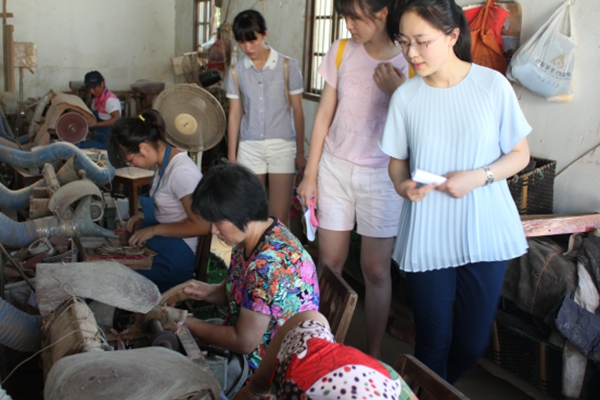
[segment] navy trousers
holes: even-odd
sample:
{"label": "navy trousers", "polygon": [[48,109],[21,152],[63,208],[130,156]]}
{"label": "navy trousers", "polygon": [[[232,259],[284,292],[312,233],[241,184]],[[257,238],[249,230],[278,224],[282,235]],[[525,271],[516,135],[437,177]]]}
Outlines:
{"label": "navy trousers", "polygon": [[507,261],[474,263],[456,267],[424,272],[406,273],[409,293],[414,316],[416,337],[415,356],[448,382],[453,383],[464,373],[470,369],[484,353],[490,341],[491,330],[500,297]]}

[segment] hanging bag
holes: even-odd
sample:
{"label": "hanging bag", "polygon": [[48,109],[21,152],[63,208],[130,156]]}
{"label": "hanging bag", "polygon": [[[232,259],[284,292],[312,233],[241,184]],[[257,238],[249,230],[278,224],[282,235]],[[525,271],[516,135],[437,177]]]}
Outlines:
{"label": "hanging bag", "polygon": [[533,92],[543,96],[548,100],[562,102],[571,100],[573,92],[572,85],[576,43],[572,35],[572,21],[571,12],[572,0],[564,2],[545,24],[514,54],[507,72],[507,77],[511,80],[515,81]]}
{"label": "hanging bag", "polygon": [[[486,2],[470,25],[471,37],[471,47],[473,63],[494,69],[504,74],[506,73],[507,65],[502,49],[499,45],[490,23],[494,22],[489,19],[490,10],[494,7],[494,0],[487,0]],[[500,36],[500,32],[497,32],[497,36]]]}

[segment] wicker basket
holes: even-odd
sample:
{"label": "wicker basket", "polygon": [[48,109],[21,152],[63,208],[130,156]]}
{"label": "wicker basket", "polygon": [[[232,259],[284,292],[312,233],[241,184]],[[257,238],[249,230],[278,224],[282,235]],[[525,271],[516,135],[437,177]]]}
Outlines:
{"label": "wicker basket", "polygon": [[485,355],[486,358],[492,361],[556,399],[562,399],[562,349],[546,340],[538,334],[534,333],[535,329],[521,329],[524,325],[518,326],[510,322],[515,318],[507,317],[506,313],[499,310],[493,328],[491,345]]}
{"label": "wicker basket", "polygon": [[[535,157],[531,157],[535,164],[534,169],[527,172],[521,172],[508,179],[508,185],[512,196],[516,204],[520,214],[551,214],[553,211],[553,190],[555,174],[556,161]],[[524,171],[528,170],[527,167]]]}

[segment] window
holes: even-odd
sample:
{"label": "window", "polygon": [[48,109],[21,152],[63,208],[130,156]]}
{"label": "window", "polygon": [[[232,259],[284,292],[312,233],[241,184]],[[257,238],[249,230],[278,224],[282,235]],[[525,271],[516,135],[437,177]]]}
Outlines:
{"label": "window", "polygon": [[318,100],[324,84],[324,80],[318,73],[318,68],[331,44],[337,39],[352,37],[346,28],[345,21],[340,15],[336,13],[333,4],[334,0],[307,0],[305,36],[305,53],[303,69],[303,73],[305,81],[305,88],[304,97],[308,99]]}
{"label": "window", "polygon": [[215,34],[220,22],[220,7],[216,7],[215,0],[195,0],[195,13],[196,17],[195,22],[195,26],[194,47],[198,50],[202,44],[208,42],[213,34]]}

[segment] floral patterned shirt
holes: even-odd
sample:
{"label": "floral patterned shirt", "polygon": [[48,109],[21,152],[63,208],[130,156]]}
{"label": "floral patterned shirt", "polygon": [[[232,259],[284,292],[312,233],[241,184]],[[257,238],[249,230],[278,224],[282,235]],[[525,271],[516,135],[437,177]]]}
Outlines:
{"label": "floral patterned shirt", "polygon": [[234,326],[239,318],[242,307],[272,317],[258,347],[246,356],[250,369],[249,376],[256,370],[271,340],[287,319],[299,312],[319,309],[319,291],[316,268],[312,259],[296,237],[280,222],[274,218],[275,222],[268,228],[248,259],[244,257],[245,249],[243,243],[234,246],[226,286],[229,305],[228,313],[224,321],[224,325]]}

